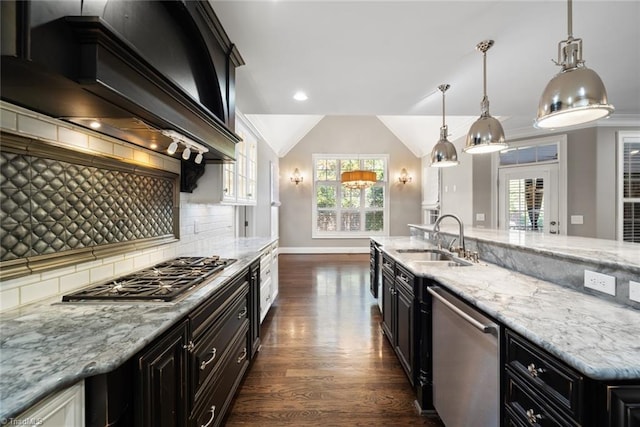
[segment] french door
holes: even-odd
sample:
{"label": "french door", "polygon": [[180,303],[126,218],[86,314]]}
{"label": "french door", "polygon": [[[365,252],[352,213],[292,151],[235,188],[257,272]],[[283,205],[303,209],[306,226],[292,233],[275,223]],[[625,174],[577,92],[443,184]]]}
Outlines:
{"label": "french door", "polygon": [[499,179],[498,185],[499,189],[499,207],[498,226],[502,229],[533,231],[542,233],[559,234],[560,230],[559,221],[559,215],[558,164],[543,164],[542,165],[509,167],[500,168],[498,173]]}

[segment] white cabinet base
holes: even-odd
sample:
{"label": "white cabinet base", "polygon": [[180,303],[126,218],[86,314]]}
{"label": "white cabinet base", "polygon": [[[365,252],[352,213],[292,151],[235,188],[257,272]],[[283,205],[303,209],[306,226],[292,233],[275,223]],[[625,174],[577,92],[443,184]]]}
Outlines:
{"label": "white cabinet base", "polygon": [[23,413],[17,418],[9,420],[9,425],[13,422],[22,425],[37,425],[47,427],[85,427],[85,408],[84,383],[82,381],[75,385],[46,398]]}

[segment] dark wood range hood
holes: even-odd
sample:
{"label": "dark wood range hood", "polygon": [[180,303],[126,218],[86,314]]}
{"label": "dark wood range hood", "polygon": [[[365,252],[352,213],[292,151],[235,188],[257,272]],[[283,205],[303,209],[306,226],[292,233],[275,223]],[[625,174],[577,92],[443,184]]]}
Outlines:
{"label": "dark wood range hood", "polygon": [[[241,139],[235,134],[235,69],[245,63],[225,33],[208,1],[145,1],[107,0],[86,2],[81,0],[63,1],[6,1],[2,0],[2,54],[1,97],[8,102],[89,128],[90,122],[99,121],[102,125],[97,131],[148,148],[153,144],[163,153],[172,140],[161,131],[172,130],[208,148],[201,166],[192,161],[183,161],[183,175],[197,179],[204,171],[204,162],[234,161],[236,143]],[[183,191],[189,191],[196,185],[183,180]]]}

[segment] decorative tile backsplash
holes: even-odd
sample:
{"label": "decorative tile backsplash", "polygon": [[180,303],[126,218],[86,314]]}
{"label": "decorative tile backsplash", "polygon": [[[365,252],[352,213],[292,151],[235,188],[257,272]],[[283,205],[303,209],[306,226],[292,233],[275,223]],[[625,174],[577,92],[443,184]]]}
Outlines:
{"label": "decorative tile backsplash", "polygon": [[21,154],[0,152],[0,190],[2,197],[0,216],[1,261],[105,244],[122,242],[171,234],[173,230],[173,181],[165,178],[137,175],[131,172],[112,170]]}

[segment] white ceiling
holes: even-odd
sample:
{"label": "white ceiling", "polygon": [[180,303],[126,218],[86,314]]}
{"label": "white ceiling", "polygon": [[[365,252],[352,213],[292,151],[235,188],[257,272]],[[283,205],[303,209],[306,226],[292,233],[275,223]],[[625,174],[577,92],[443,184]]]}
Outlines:
{"label": "white ceiling", "polygon": [[[482,93],[482,54],[474,48],[481,40],[494,39],[496,44],[487,52],[487,83],[492,115],[500,117],[508,138],[543,133],[532,128],[540,94],[551,77],[560,70],[550,59],[557,59],[557,43],[567,37],[567,4],[564,0],[542,1],[507,0],[497,1],[415,1],[210,0],[224,28],[246,62],[236,73],[237,105],[279,155],[283,156],[325,115],[375,115],[418,156],[426,155],[438,139],[442,118],[442,97],[436,86],[443,83],[452,85],[446,94],[446,115],[452,142],[464,136],[469,126],[479,116]],[[617,109],[608,123],[640,124],[640,1],[574,0],[573,5],[573,35],[583,39],[585,64],[596,71],[605,83],[610,101]],[[302,89],[310,96],[306,102],[295,101],[292,94]]]}

